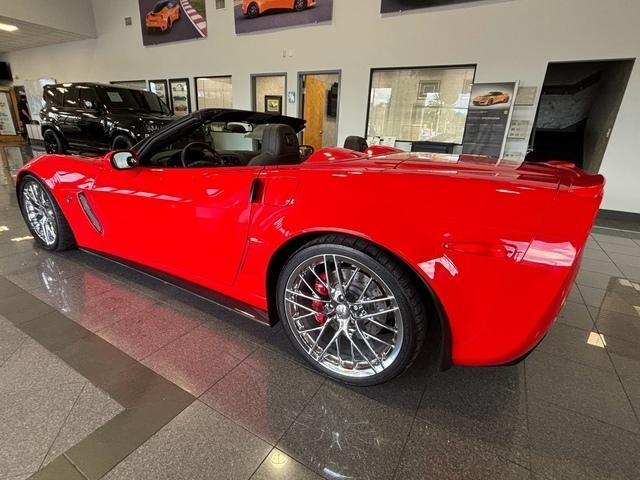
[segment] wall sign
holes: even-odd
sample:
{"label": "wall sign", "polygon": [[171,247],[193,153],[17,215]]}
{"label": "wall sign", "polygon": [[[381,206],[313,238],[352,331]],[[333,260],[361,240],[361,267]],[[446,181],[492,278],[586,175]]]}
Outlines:
{"label": "wall sign", "polygon": [[242,0],[234,0],[234,7],[235,29],[237,34],[248,33],[270,29],[291,27],[308,24],[331,21],[333,12],[333,0],[319,0],[302,2],[289,0],[256,0],[252,1]]}
{"label": "wall sign", "polygon": [[517,83],[511,82],[509,83],[499,83],[477,84],[473,85],[463,141],[463,154],[485,155],[500,158],[503,153],[507,128],[509,124],[515,96],[517,89]]}
{"label": "wall sign", "polygon": [[143,42],[145,46],[207,37],[207,28],[205,0],[138,0],[139,6]]}
{"label": "wall sign", "polygon": [[168,92],[167,80],[149,80],[149,90],[157,95],[166,105],[170,107],[170,102]]}
{"label": "wall sign", "polygon": [[12,103],[11,98],[8,92],[2,91],[0,94],[0,135],[14,136],[17,134],[13,118],[12,111]]}
{"label": "wall sign", "polygon": [[169,79],[169,87],[173,114],[179,117],[188,115],[191,111],[190,87],[188,78],[184,78],[180,79]]}

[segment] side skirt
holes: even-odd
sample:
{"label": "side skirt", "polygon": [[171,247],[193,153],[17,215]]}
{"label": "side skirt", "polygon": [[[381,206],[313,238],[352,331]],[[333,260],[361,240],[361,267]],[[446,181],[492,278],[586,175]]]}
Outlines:
{"label": "side skirt", "polygon": [[236,313],[269,326],[275,325],[270,319],[267,311],[258,308],[202,286],[149,267],[131,261],[90,249],[81,248],[82,251],[108,260],[143,273],[172,285]]}

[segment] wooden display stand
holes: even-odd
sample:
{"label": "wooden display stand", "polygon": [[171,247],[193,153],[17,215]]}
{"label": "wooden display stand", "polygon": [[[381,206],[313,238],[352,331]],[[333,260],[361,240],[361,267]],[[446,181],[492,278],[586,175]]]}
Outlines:
{"label": "wooden display stand", "polygon": [[11,143],[22,142],[22,138],[19,134],[19,118],[18,105],[14,90],[10,87],[4,87],[0,86],[0,95],[7,94],[11,105],[11,109],[13,124],[16,131],[16,135],[4,135],[0,134],[0,143]]}

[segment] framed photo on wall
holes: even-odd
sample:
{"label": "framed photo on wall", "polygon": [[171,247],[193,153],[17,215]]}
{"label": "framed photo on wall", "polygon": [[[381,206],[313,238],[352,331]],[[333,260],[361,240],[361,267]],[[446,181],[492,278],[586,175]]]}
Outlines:
{"label": "framed photo on wall", "polygon": [[283,96],[279,95],[266,95],[264,100],[265,102],[265,112],[272,113],[282,114],[282,110]]}
{"label": "framed photo on wall", "polygon": [[188,78],[181,78],[177,79],[169,79],[169,90],[171,101],[171,105],[174,115],[179,117],[188,115],[191,111],[190,87]]}
{"label": "framed photo on wall", "polygon": [[168,87],[167,80],[149,80],[148,85],[149,83],[149,91],[156,94],[169,108],[171,108],[170,99],[168,93]]}

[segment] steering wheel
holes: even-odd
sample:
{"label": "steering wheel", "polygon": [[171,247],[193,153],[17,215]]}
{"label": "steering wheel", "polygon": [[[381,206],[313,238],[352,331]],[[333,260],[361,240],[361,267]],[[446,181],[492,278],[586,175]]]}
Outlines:
{"label": "steering wheel", "polygon": [[[202,142],[192,142],[185,146],[182,151],[180,157],[182,166],[185,168],[196,166],[224,166],[224,160],[221,155],[207,144]],[[190,161],[189,156],[190,152],[199,152],[201,156],[199,159]]]}

